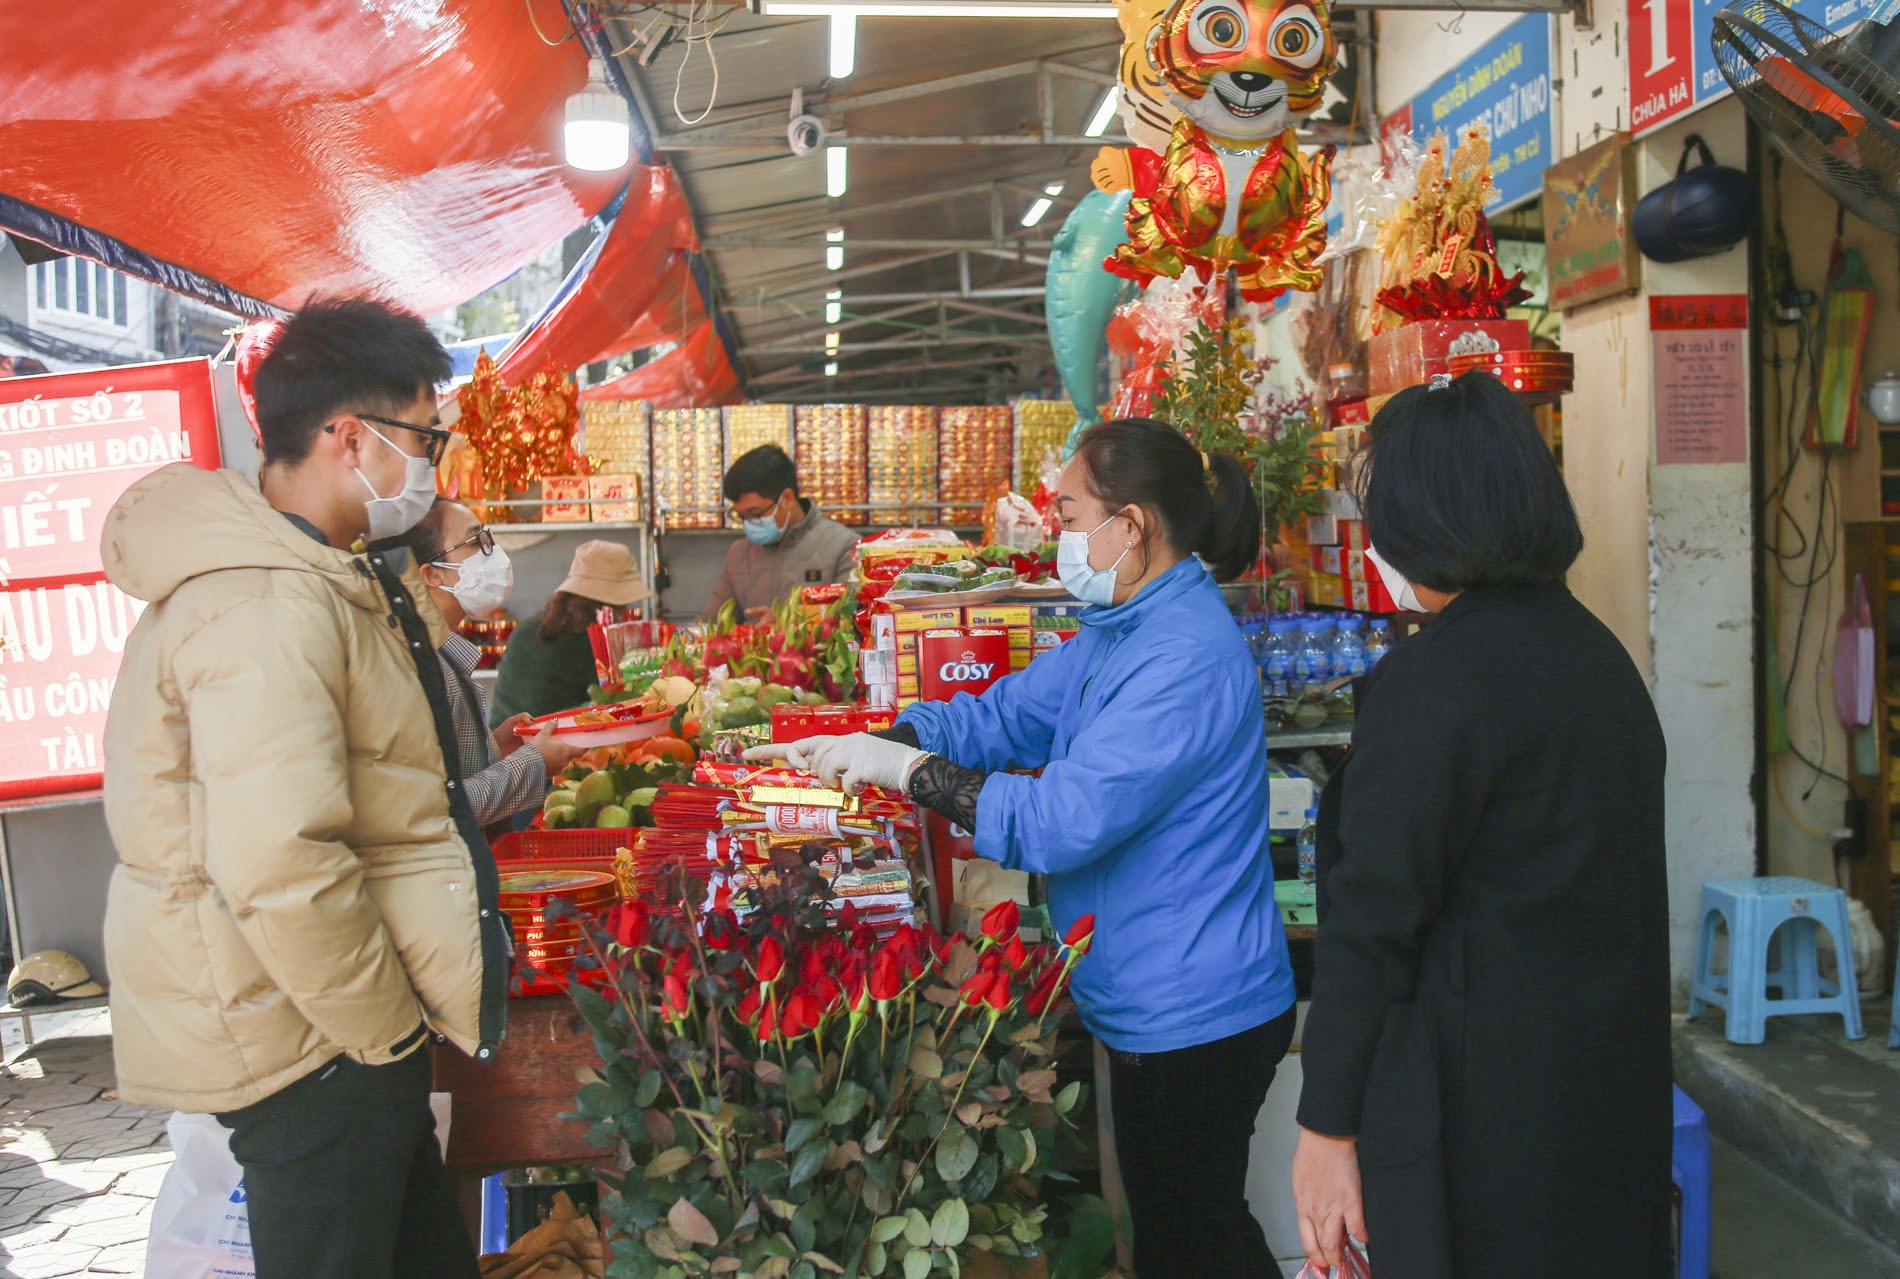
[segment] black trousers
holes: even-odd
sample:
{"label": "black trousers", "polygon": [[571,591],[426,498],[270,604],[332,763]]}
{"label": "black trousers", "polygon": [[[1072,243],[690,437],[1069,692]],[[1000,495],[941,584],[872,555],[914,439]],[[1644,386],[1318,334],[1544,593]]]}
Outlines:
{"label": "black trousers", "polygon": [[274,1095],[246,1108],[216,1116],[231,1132],[230,1149],[242,1168],[258,1279],[471,1279],[479,1273],[475,1255],[441,1158],[430,1105],[430,1058],[426,1048],[392,1064],[370,1067],[341,1056]]}
{"label": "black trousers", "polygon": [[1222,1040],[1169,1052],[1133,1055],[1109,1049],[1111,1104],[1116,1150],[1133,1225],[1135,1268],[1139,1279],[1276,1279],[1280,1273],[1246,1200],[1245,1183],[1256,1116],[1292,1039],[1297,1014],[1291,1009],[1271,1022]]}

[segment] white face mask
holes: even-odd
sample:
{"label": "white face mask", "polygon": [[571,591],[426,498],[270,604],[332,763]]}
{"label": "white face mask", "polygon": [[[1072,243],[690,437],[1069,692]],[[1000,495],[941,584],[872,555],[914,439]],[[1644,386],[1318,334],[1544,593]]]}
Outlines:
{"label": "white face mask", "polygon": [[1378,570],[1390,595],[1399,609],[1412,612],[1425,612],[1412,583],[1395,569],[1373,547],[1368,546],[1366,554]]}
{"label": "white face mask", "polygon": [[[369,541],[378,541],[403,535],[419,523],[433,505],[437,490],[434,465],[426,458],[404,454],[406,465],[402,489],[393,497],[382,497],[360,468],[355,468],[355,473],[372,495],[366,506]],[[401,450],[367,423],[364,428],[400,455]]]}
{"label": "white face mask", "polygon": [[500,611],[513,588],[512,565],[506,551],[497,545],[489,554],[476,553],[459,564],[440,562],[434,564],[438,569],[455,571],[457,575],[455,583],[447,588],[470,618],[485,618]]}
{"label": "white face mask", "polygon": [[1089,532],[1075,530],[1062,532],[1058,540],[1057,569],[1058,580],[1072,595],[1086,603],[1107,606],[1112,604],[1117,578],[1117,568],[1132,548],[1126,548],[1106,570],[1094,569],[1089,562],[1090,538],[1114,521],[1112,516]]}

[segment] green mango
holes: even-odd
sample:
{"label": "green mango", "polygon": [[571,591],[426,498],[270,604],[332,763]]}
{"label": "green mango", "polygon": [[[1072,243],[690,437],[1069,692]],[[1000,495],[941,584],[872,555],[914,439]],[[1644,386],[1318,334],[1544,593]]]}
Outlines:
{"label": "green mango", "polygon": [[780,705],[793,703],[796,696],[795,690],[785,686],[773,684],[765,687],[757,700],[761,706],[768,708]]}
{"label": "green mango", "polygon": [[551,814],[558,809],[571,808],[574,804],[575,795],[571,790],[555,789],[549,792],[544,800],[543,810],[544,814]]}
{"label": "green mango", "polygon": [[651,805],[657,797],[658,787],[649,787],[634,790],[628,793],[623,802],[628,809],[639,808],[644,808]]}
{"label": "green mango", "polygon": [[590,774],[580,783],[575,792],[574,806],[581,810],[595,809],[613,802],[619,791],[611,773],[601,770]]}
{"label": "green mango", "polygon": [[581,825],[579,812],[570,805],[556,808],[546,813],[544,819],[545,829],[555,830],[572,829]]}
{"label": "green mango", "polygon": [[618,805],[609,805],[602,808],[596,816],[593,824],[596,829],[626,828],[632,825],[632,818],[628,809]]}

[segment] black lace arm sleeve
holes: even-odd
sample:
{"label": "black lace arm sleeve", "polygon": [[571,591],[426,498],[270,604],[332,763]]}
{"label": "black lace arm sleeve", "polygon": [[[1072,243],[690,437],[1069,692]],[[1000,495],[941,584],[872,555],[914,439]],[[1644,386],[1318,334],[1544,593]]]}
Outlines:
{"label": "black lace arm sleeve", "polygon": [[907,723],[894,723],[890,728],[869,734],[873,736],[885,740],[893,741],[914,748],[921,748],[921,742],[914,727]]}
{"label": "black lace arm sleeve", "polygon": [[943,757],[932,754],[919,761],[910,774],[909,787],[913,799],[968,831],[975,831],[977,824],[977,801],[988,774],[960,766]]}
{"label": "black lace arm sleeve", "polygon": [[[957,765],[941,756],[930,754],[919,762],[910,774],[909,783],[910,793],[915,800],[967,830],[974,831],[976,827],[976,803],[987,774]],[[921,742],[913,726],[904,722],[871,735],[920,749]]]}

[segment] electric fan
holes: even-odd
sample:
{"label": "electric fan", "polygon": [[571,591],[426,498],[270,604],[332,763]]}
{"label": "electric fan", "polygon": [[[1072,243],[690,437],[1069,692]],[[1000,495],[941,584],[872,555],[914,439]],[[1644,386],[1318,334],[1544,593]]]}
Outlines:
{"label": "electric fan", "polygon": [[1755,123],[1771,136],[1782,151],[1841,204],[1874,225],[1900,236],[1900,55],[1900,25],[1893,22],[1900,0],[1881,0],[1872,16],[1845,35],[1835,34],[1774,0],[1755,0],[1747,5],[1721,10],[1715,17],[1712,48],[1723,75]]}

